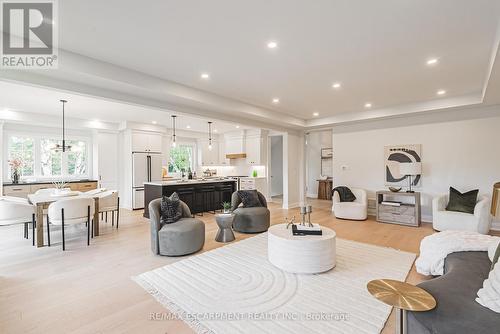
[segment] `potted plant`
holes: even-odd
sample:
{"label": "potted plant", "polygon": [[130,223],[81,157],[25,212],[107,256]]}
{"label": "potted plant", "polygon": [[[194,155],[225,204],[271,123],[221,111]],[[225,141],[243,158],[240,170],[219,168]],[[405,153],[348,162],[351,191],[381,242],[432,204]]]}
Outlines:
{"label": "potted plant", "polygon": [[19,183],[20,174],[21,168],[23,164],[22,160],[19,158],[15,158],[13,159],[8,161],[10,167],[12,172],[12,183],[16,184]]}
{"label": "potted plant", "polygon": [[222,205],[223,209],[223,213],[225,214],[229,214],[230,212],[231,207],[231,203],[229,202],[223,202]]}

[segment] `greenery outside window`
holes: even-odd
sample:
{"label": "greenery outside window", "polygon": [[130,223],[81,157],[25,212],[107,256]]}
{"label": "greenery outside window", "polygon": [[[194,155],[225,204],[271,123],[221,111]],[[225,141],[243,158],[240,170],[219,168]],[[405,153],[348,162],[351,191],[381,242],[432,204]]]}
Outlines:
{"label": "greenery outside window", "polygon": [[[21,166],[20,175],[22,177],[29,177],[34,176],[35,172],[35,163],[34,158],[35,152],[34,147],[35,149],[34,139],[29,137],[19,136],[11,136],[8,141],[8,160],[19,159],[24,162],[22,168]],[[12,172],[9,168],[8,173],[10,179]]]}
{"label": "greenery outside window", "polygon": [[170,149],[170,153],[168,169],[168,173],[180,173],[183,171],[187,172],[189,169],[193,170],[193,160],[194,162],[193,154],[194,150],[192,145],[179,145],[176,147]]}

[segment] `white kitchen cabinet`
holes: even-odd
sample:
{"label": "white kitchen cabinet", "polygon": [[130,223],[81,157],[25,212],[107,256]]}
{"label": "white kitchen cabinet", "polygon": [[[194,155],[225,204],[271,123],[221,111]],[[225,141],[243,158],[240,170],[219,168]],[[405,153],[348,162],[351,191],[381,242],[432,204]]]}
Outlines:
{"label": "white kitchen cabinet", "polygon": [[132,132],[132,152],[162,152],[162,136],[161,134],[142,132]]}
{"label": "white kitchen cabinet", "polygon": [[246,158],[246,162],[251,165],[267,165],[267,154],[268,150],[267,143],[267,131],[257,131],[255,132],[248,132],[246,138],[246,152],[247,156]]}
{"label": "white kitchen cabinet", "polygon": [[209,147],[208,140],[198,140],[198,148],[199,164],[202,166],[216,166],[220,165],[219,156],[219,147],[217,141],[212,141],[212,148],[210,151]]}
{"label": "white kitchen cabinet", "polygon": [[243,178],[240,178],[240,190],[256,190],[264,194],[265,195],[267,191],[267,183],[266,178],[262,177],[255,178],[251,177],[247,177]]}

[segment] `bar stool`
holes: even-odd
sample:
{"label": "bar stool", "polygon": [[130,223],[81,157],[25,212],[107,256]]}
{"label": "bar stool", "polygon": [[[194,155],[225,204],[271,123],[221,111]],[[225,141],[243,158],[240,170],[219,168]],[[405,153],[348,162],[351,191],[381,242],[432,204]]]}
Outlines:
{"label": "bar stool", "polygon": [[221,185],[217,185],[216,184],[215,189],[217,196],[217,200],[220,206],[220,211],[222,212],[223,211],[222,204],[224,202],[231,202],[231,197],[233,192],[233,188],[232,185],[223,184]]}
{"label": "bar stool", "polygon": [[213,186],[204,186],[200,188],[201,193],[203,197],[203,208],[205,212],[211,211],[215,214],[216,213],[215,206],[215,187]]}

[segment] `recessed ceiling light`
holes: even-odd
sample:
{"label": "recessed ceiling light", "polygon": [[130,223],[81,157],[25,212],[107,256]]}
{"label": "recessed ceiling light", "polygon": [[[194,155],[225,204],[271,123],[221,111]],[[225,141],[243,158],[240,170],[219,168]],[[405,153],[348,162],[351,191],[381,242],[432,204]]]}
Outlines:
{"label": "recessed ceiling light", "polygon": [[215,128],[214,132],[218,132],[217,128],[216,130]]}
{"label": "recessed ceiling light", "polygon": [[187,125],[186,128],[189,129],[192,127],[189,125]]}
{"label": "recessed ceiling light", "polygon": [[319,116],[319,113],[318,112],[314,112],[313,115],[315,117]]}
{"label": "recessed ceiling light", "polygon": [[446,91],[444,90],[438,90],[437,93],[437,95],[445,95],[446,93]]}
{"label": "recessed ceiling light", "polygon": [[201,76],[201,78],[206,80],[210,78],[210,75],[207,73],[202,73]]}
{"label": "recessed ceiling light", "polygon": [[274,104],[278,104],[280,101],[280,99],[278,98],[273,98],[272,101]]}
{"label": "recessed ceiling light", "polygon": [[273,49],[277,47],[278,45],[276,41],[270,41],[267,43],[267,47],[270,49]]}
{"label": "recessed ceiling light", "polygon": [[368,102],[369,103],[365,103],[364,107],[365,105],[365,108],[371,108],[372,106],[372,104]]}
{"label": "recessed ceiling light", "polygon": [[333,84],[332,87],[336,89],[339,89],[341,87],[341,83],[337,82]]}
{"label": "recessed ceiling light", "polygon": [[426,64],[430,66],[435,65],[437,64],[439,60],[437,59],[439,58],[431,58],[427,60]]}
{"label": "recessed ceiling light", "polygon": [[239,129],[241,127],[238,125],[236,125],[236,128]]}
{"label": "recessed ceiling light", "polygon": [[152,121],[152,124],[157,124],[157,121]]}

